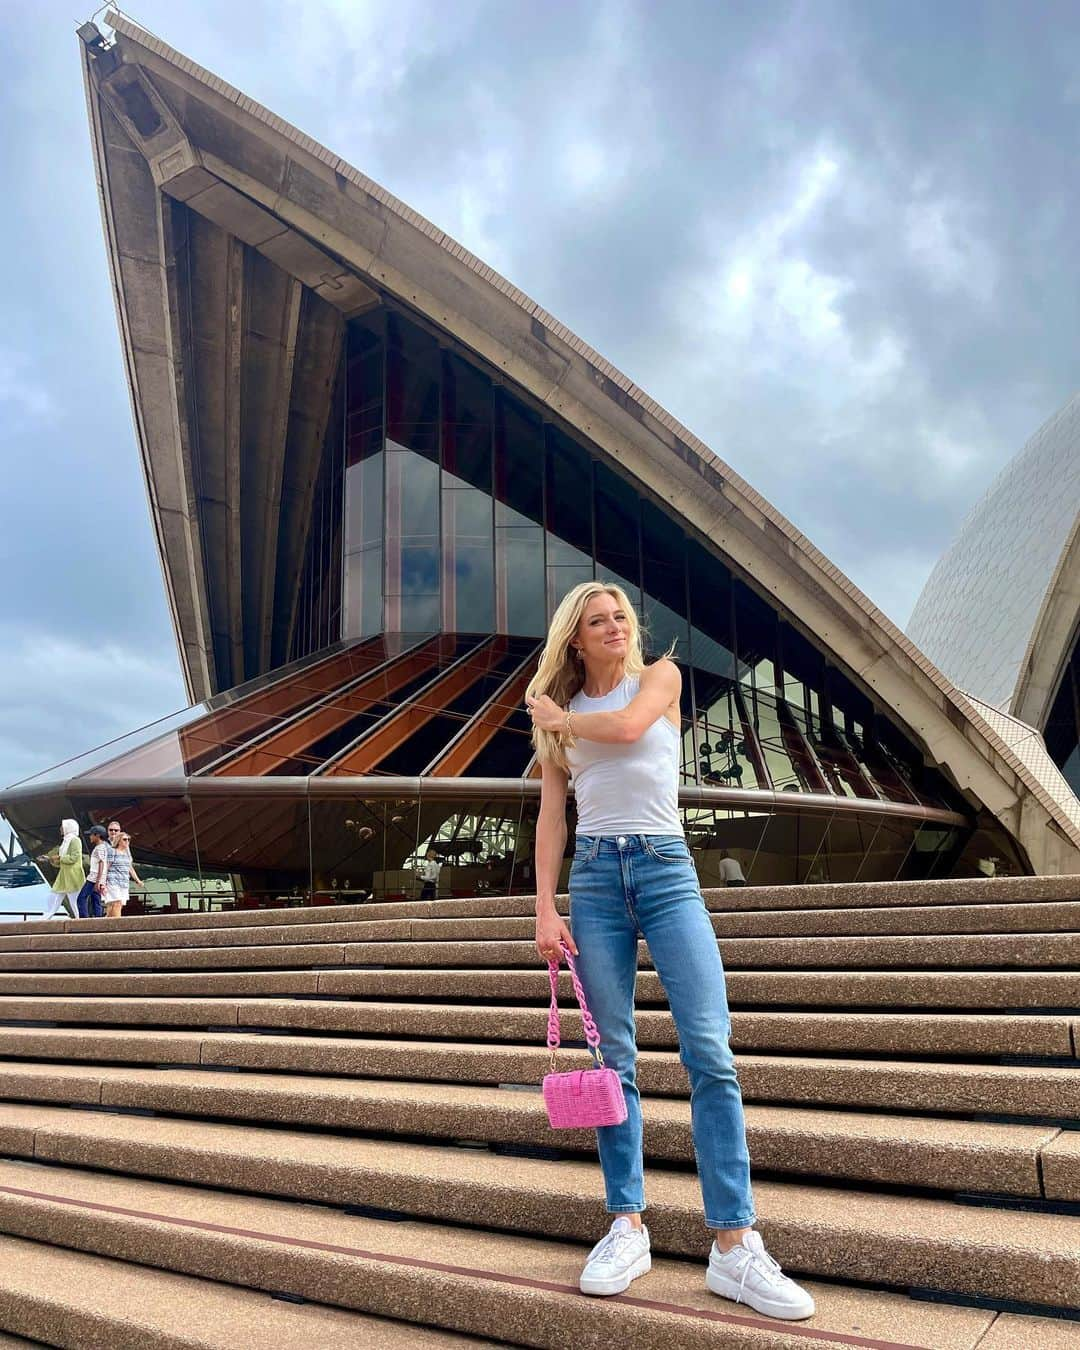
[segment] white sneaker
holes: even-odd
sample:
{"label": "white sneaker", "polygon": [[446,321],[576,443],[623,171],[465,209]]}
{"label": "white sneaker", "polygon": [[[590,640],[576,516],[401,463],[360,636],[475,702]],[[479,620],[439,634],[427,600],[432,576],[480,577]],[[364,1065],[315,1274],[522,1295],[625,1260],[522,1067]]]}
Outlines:
{"label": "white sneaker", "polygon": [[651,1267],[650,1241],[647,1227],[635,1228],[627,1218],[620,1216],[613,1223],[609,1232],[591,1251],[579,1281],[580,1290],[586,1294],[604,1296],[614,1295],[625,1291],[634,1279],[648,1272]]}
{"label": "white sneaker", "polygon": [[815,1314],[815,1304],[811,1295],[783,1273],[779,1264],[767,1253],[760,1233],[752,1229],[727,1253],[722,1254],[714,1242],[706,1274],[706,1284],[710,1291],[722,1297],[747,1304],[762,1314],[781,1319],[802,1320]]}

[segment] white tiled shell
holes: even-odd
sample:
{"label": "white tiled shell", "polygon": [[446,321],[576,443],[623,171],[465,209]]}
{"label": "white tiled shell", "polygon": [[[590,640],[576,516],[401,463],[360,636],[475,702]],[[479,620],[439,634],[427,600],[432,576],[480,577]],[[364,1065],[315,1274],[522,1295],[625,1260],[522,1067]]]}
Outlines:
{"label": "white tiled shell", "polygon": [[1080,509],[1080,398],[1078,394],[1036,432],[1016,457],[1005,468],[966,519],[956,539],[935,566],[917,602],[907,628],[908,635],[954,684],[996,707],[1007,709],[1040,607]]}

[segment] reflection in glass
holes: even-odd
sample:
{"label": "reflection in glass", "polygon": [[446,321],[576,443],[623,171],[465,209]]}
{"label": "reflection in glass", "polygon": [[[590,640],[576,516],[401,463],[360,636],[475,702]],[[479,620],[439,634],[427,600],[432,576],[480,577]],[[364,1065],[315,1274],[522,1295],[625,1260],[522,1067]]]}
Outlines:
{"label": "reflection in glass", "polygon": [[390,631],[434,631],[440,627],[440,517],[439,466],[421,454],[388,442],[386,453],[386,547],[385,570],[386,601],[385,626]]}
{"label": "reflection in glass", "polygon": [[488,893],[503,894],[521,893],[535,886],[533,856],[535,817],[523,822],[521,801],[494,802],[477,800],[459,804],[427,805],[423,812],[423,833],[413,854],[404,865],[416,875],[422,861],[430,850],[441,864],[438,891],[440,897],[471,897]]}

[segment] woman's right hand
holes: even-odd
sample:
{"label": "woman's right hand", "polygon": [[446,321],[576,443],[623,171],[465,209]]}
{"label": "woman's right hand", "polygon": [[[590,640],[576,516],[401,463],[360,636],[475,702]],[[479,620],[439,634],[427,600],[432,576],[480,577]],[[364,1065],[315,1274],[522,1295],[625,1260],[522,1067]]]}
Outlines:
{"label": "woman's right hand", "polygon": [[560,944],[564,942],[574,956],[579,953],[567,923],[554,908],[545,908],[536,915],[535,941],[538,953],[545,963],[561,958]]}

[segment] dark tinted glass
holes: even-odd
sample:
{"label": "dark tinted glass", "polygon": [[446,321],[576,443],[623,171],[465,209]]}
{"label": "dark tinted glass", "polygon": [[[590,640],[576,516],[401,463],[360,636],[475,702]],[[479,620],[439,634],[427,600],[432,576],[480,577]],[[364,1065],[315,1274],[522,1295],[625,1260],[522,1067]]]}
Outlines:
{"label": "dark tinted glass", "polygon": [[443,358],[443,431],[442,460],[444,469],[458,481],[490,495],[492,488],[493,391],[487,377],[452,354],[446,353]]}
{"label": "dark tinted glass", "polygon": [[544,461],[544,436],[541,418],[504,390],[495,390],[495,474],[496,524],[507,526],[525,526],[543,523]]}
{"label": "dark tinted glass", "polygon": [[736,579],[733,584],[736,646],[740,681],[753,685],[758,691],[771,691],[775,689],[778,620],[776,612],[741,580]]}
{"label": "dark tinted glass", "polygon": [[595,479],[595,514],[597,574],[599,578],[615,580],[631,591],[631,599],[639,604],[640,586],[640,496],[631,485],[597,461],[594,465]]}
{"label": "dark tinted glass", "polygon": [[345,432],[347,464],[351,466],[383,448],[384,347],[380,321],[374,328],[358,321],[350,324],[347,339],[347,402]]}
{"label": "dark tinted glass", "polygon": [[550,538],[548,565],[580,565],[582,556],[591,561],[593,554],[592,508],[592,474],[589,456],[583,448],[550,424],[547,429],[547,524]]}
{"label": "dark tinted glass", "polygon": [[643,499],[641,516],[643,600],[647,650],[658,656],[675,643],[675,654],[685,661],[689,655],[687,580],[685,566],[685,537],[681,529],[650,501]]}
{"label": "dark tinted glass", "polygon": [[437,460],[439,447],[440,398],[440,365],[438,348],[434,340],[413,325],[391,312],[388,316],[386,364],[386,428],[388,438],[401,446]]}

